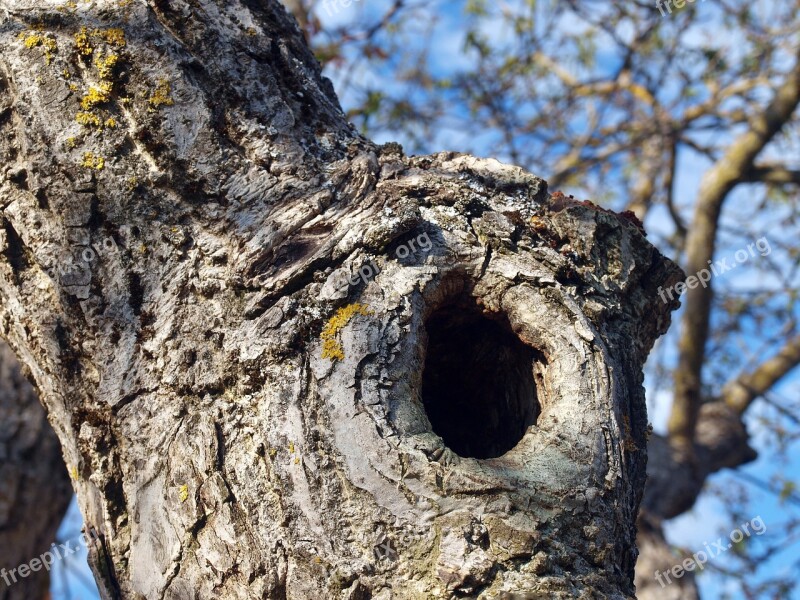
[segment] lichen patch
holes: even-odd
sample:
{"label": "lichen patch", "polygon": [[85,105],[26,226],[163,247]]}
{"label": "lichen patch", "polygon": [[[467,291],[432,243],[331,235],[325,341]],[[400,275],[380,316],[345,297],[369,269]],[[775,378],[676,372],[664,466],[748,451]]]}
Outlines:
{"label": "lichen patch", "polygon": [[323,343],[322,358],[329,358],[335,361],[344,359],[344,349],[337,339],[337,335],[347,324],[351,319],[357,315],[367,316],[374,314],[367,306],[359,303],[354,303],[341,308],[336,312],[326,324],[321,334],[321,338]]}

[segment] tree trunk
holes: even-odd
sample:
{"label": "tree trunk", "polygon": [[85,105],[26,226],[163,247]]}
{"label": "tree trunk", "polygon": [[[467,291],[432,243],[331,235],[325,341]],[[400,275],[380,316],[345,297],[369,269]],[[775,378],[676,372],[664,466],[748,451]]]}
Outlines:
{"label": "tree trunk", "polygon": [[30,2],[7,3],[2,33],[4,98],[1,151],[12,158],[0,194],[4,223],[0,269],[0,330],[31,369],[77,478],[78,498],[88,525],[104,532],[91,557],[103,598],[576,598],[633,596],[635,519],[645,477],[647,424],[640,369],[655,338],[668,327],[670,309],[655,291],[678,280],[679,270],[646,242],[635,220],[547,192],[545,182],[512,166],[450,153],[409,159],[396,145],[377,147],[352,130],[292,19],[277,2],[191,0],[107,2],[58,11]]}
{"label": "tree trunk", "polygon": [[71,498],[72,491],[56,437],[32,387],[23,376],[18,362],[6,344],[0,342],[0,570],[0,600],[42,600],[48,593],[50,580],[49,571],[40,568],[24,577],[10,571],[45,553],[56,540],[56,533]]}

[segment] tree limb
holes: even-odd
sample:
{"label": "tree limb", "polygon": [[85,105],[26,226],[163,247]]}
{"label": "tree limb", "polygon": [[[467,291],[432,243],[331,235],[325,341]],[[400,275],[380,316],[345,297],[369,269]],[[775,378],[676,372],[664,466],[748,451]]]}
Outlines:
{"label": "tree limb", "polygon": [[[714,254],[718,223],[723,203],[729,193],[750,171],[757,156],[791,117],[800,101],[800,55],[794,66],[778,89],[773,99],[762,113],[752,119],[750,128],[733,142],[725,154],[706,175],[702,181],[692,226],[687,239],[687,260],[686,271],[691,274],[699,272],[707,267]],[[687,291],[679,348],[679,358],[675,379],[675,397],[669,424],[670,437],[675,444],[690,449],[700,403],[702,375],[712,299],[712,285],[696,287]]]}
{"label": "tree limb", "polygon": [[49,569],[31,573],[26,577],[10,574],[6,570],[10,571],[38,556],[56,540],[56,534],[72,495],[72,490],[56,436],[33,388],[23,375],[20,364],[9,347],[0,341],[0,567],[5,578],[0,580],[0,599],[5,600],[40,600],[46,597],[49,586]]}
{"label": "tree limb", "polygon": [[800,170],[787,168],[782,166],[755,166],[744,175],[743,181],[749,183],[762,183],[774,185],[784,185],[789,184],[800,185]]}
{"label": "tree limb", "polygon": [[752,402],[770,389],[800,363],[800,334],[788,341],[777,354],[760,365],[752,371],[743,374],[727,384],[723,391],[723,401],[730,407],[739,413],[745,412]]}

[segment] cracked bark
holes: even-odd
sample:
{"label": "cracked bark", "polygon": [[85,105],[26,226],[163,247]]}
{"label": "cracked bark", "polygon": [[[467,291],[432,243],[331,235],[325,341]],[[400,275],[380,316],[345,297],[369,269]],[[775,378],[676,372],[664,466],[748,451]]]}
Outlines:
{"label": "cracked bark", "polygon": [[[56,436],[47,421],[46,416],[31,385],[23,376],[18,362],[6,344],[0,342],[0,567],[10,571],[38,556],[49,548],[56,539],[56,533],[71,498],[72,492]],[[47,597],[50,582],[49,573],[43,569],[31,573],[25,578],[5,572],[5,580],[0,580],[0,600],[40,600]]]}
{"label": "cracked bark", "polygon": [[[0,241],[0,332],[32,371],[70,464],[76,468],[78,498],[87,523],[104,533],[90,557],[103,598],[517,598],[632,597],[635,521],[645,477],[647,424],[640,368],[655,339],[669,324],[669,311],[655,291],[679,280],[680,272],[648,243],[634,222],[591,205],[549,195],[544,181],[517,168],[453,153],[407,158],[396,145],[376,146],[352,130],[296,26],[277,2],[135,1],[56,10],[34,1],[3,2],[1,148],[7,163],[0,193],[4,231]],[[106,125],[101,129],[74,121],[86,107]],[[110,74],[100,70],[110,54],[119,55]],[[447,429],[447,414],[459,417],[459,427]]]}

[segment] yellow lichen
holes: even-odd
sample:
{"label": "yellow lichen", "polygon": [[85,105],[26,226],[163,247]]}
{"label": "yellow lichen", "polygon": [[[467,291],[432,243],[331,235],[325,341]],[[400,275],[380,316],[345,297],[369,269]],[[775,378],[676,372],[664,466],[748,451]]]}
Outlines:
{"label": "yellow lichen", "polygon": [[83,162],[80,164],[85,168],[94,169],[100,171],[105,167],[105,158],[99,155],[95,155],[94,153],[90,152],[84,153]]}
{"label": "yellow lichen", "polygon": [[82,27],[80,31],[74,35],[74,41],[77,52],[82,55],[89,55],[93,53],[94,49],[90,40],[90,35],[85,27]]}
{"label": "yellow lichen", "polygon": [[100,56],[95,56],[94,63],[98,71],[98,73],[101,79],[112,79],[114,67],[118,64],[120,57],[118,54],[113,53],[104,57]]}
{"label": "yellow lichen", "polygon": [[126,46],[126,41],[124,31],[118,28],[111,28],[113,29],[100,30],[96,30],[93,32],[93,36],[103,39],[107,44],[121,48],[122,47]]}
{"label": "yellow lichen", "polygon": [[102,121],[98,115],[92,112],[78,112],[75,118],[76,122],[82,125],[89,127],[93,126],[99,128],[97,129],[102,129]]}
{"label": "yellow lichen", "polygon": [[74,83],[70,83],[69,85],[69,89],[73,92],[77,92],[79,89],[78,85]]}
{"label": "yellow lichen", "polygon": [[368,306],[359,303],[355,303],[344,307],[340,308],[326,324],[321,334],[321,338],[323,343],[322,354],[322,358],[330,358],[333,360],[344,360],[344,350],[340,343],[335,339],[338,333],[354,316],[359,315],[366,316],[375,314],[368,310]]}
{"label": "yellow lichen", "polygon": [[126,180],[126,186],[128,190],[128,191],[132,191],[136,189],[138,186],[138,179],[134,176],[130,177]]}
{"label": "yellow lichen", "polygon": [[171,96],[171,85],[169,81],[165,79],[160,79],[155,89],[148,99],[148,102],[153,109],[163,106],[171,106],[175,104]]}
{"label": "yellow lichen", "polygon": [[32,31],[27,33],[21,33],[19,37],[23,42],[26,48],[31,49],[38,47],[43,47],[46,62],[49,66],[57,50],[57,43],[55,39],[38,31]]}
{"label": "yellow lichen", "polygon": [[72,149],[76,147],[77,145],[77,141],[75,137],[70,137],[66,140],[65,144],[68,149]]}
{"label": "yellow lichen", "polygon": [[186,501],[189,497],[188,485],[185,484],[179,487],[179,498],[181,502],[182,503],[187,502]]}
{"label": "yellow lichen", "polygon": [[[74,37],[75,49],[79,55],[87,56],[93,55],[92,63],[96,70],[100,82],[89,86],[80,101],[81,111],[75,115],[76,122],[87,127],[92,127],[100,131],[117,128],[119,124],[106,105],[113,101],[112,95],[115,91],[115,71],[123,60],[121,54],[107,47],[123,48],[126,44],[125,35],[122,29],[97,29],[89,30],[84,26]],[[103,169],[104,161],[100,164],[92,164],[90,168]],[[76,84],[68,83],[69,87],[73,92],[79,89]],[[68,78],[68,72],[64,71],[65,78]]]}
{"label": "yellow lichen", "polygon": [[74,39],[75,47],[78,53],[85,56],[91,55],[95,49],[95,45],[92,40],[100,40],[111,46],[121,48],[126,46],[126,41],[124,31],[118,28],[104,29],[96,29],[89,31],[86,27],[82,27],[80,31],[74,35]]}
{"label": "yellow lichen", "polygon": [[113,86],[110,82],[101,82],[99,86],[90,86],[89,90],[85,96],[81,99],[81,107],[86,111],[98,105],[103,104],[109,101]]}
{"label": "yellow lichen", "polygon": [[78,470],[76,466],[73,466],[69,468],[69,473],[70,477],[72,480],[77,481],[79,476],[79,474]]}
{"label": "yellow lichen", "polygon": [[293,442],[289,442],[289,452],[290,454],[294,454],[295,450],[295,446]]}

